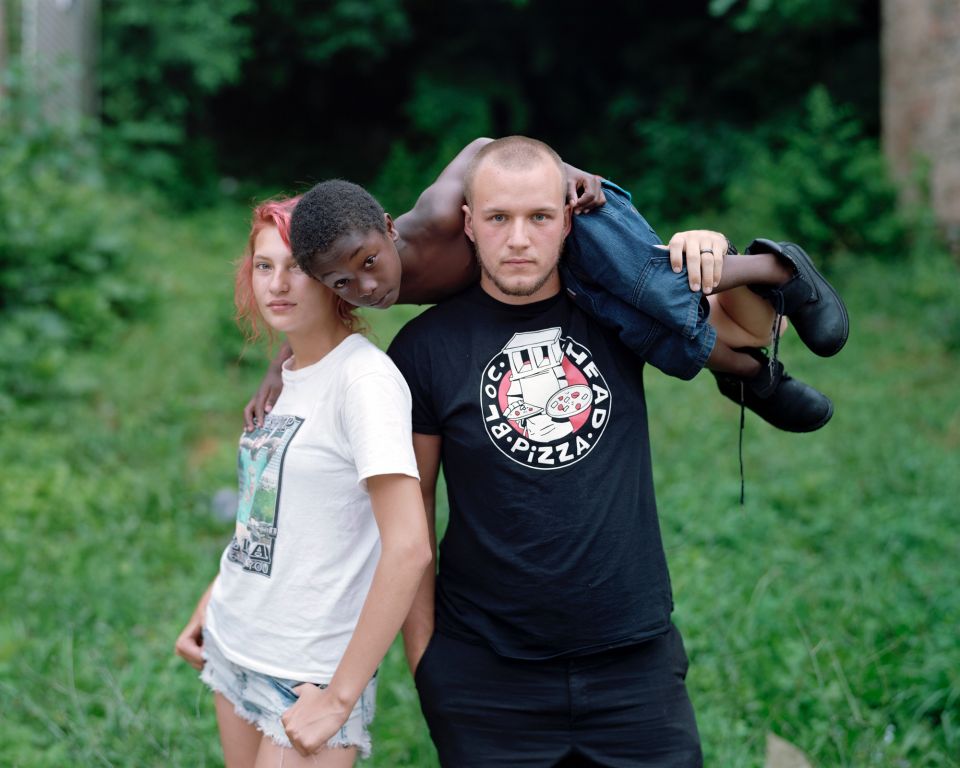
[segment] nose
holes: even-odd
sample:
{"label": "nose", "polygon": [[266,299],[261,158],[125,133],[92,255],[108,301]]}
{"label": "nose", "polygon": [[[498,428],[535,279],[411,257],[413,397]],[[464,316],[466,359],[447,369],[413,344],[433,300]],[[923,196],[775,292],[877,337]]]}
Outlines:
{"label": "nose", "polygon": [[280,268],[275,268],[272,273],[269,288],[272,293],[277,294],[286,292],[289,287],[288,273],[286,269]]}
{"label": "nose", "polygon": [[517,217],[514,222],[510,230],[509,237],[507,243],[508,247],[512,249],[524,249],[529,246],[530,242],[526,221],[521,217]]}
{"label": "nose", "polygon": [[361,297],[366,297],[372,295],[375,291],[377,287],[377,281],[371,274],[365,274],[359,278],[358,285]]}

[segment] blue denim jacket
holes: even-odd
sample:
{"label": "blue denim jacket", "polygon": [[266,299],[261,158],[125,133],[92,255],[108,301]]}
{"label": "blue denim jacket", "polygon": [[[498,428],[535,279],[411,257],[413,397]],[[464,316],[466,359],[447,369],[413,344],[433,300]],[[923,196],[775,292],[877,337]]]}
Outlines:
{"label": "blue denim jacket", "polygon": [[567,291],[579,306],[604,325],[616,331],[624,344],[643,359],[669,375],[684,379],[693,378],[705,364],[717,336],[708,322],[709,306],[702,293],[689,290],[686,269],[677,274],[671,270],[668,251],[658,247],[662,241],[632,204],[631,194],[611,182],[603,180],[606,204],[588,213],[575,217],[561,264],[561,274]]}

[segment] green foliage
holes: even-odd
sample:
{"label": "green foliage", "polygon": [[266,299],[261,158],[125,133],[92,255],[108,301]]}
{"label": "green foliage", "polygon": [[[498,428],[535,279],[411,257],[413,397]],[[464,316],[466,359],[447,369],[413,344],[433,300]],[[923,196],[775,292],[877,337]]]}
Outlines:
{"label": "green foliage", "polygon": [[391,44],[404,43],[412,35],[403,0],[336,0],[311,13],[302,8],[303,34],[308,58],[317,61],[326,61],[345,51],[361,54],[374,63],[386,57]]}
{"label": "green foliage", "polygon": [[0,118],[0,392],[0,412],[12,407],[13,399],[79,391],[90,385],[90,381],[71,374],[68,357],[73,350],[86,348],[109,337],[118,328],[118,321],[143,303],[148,292],[124,273],[130,256],[116,200],[108,195],[87,135],[80,125],[56,124],[45,118],[40,100],[32,93],[16,67],[7,72],[7,97]]}
{"label": "green foliage", "polygon": [[838,3],[834,0],[745,0],[710,0],[710,13],[715,16],[727,16],[737,30],[746,32],[761,29],[766,32],[849,25],[857,20],[858,10],[855,0],[844,0]]}
{"label": "green foliage", "polygon": [[238,22],[253,10],[253,0],[226,0],[213,4],[180,0],[158,3],[147,0],[105,0],[102,9],[102,27],[99,74],[102,91],[103,138],[100,146],[108,162],[124,176],[175,191],[182,200],[205,190],[195,188],[199,182],[210,182],[215,173],[214,156],[204,141],[191,142],[204,119],[206,102],[223,87],[238,80],[243,62],[251,55],[249,27]]}
{"label": "green foliage", "polygon": [[818,87],[812,90],[806,102],[806,112],[799,124],[783,128],[771,149],[757,142],[744,167],[732,180],[728,192],[729,208],[732,215],[777,239],[795,240],[826,261],[837,251],[895,259],[904,257],[908,225],[897,209],[896,191],[888,175],[884,159],[875,141],[864,136],[860,124],[848,108],[835,104],[825,89]]}
{"label": "green foliage", "polygon": [[[658,500],[681,630],[692,662],[688,678],[708,765],[761,768],[764,733],[774,731],[801,747],[816,766],[959,768],[960,732],[960,583],[954,563],[958,520],[960,421],[954,390],[958,358],[937,335],[943,304],[960,305],[956,267],[944,253],[928,248],[901,262],[839,259],[834,274],[855,322],[849,343],[837,359],[814,359],[791,334],[781,347],[790,372],[831,394],[838,410],[828,427],[807,436],[776,432],[748,414],[745,438],[747,507],[738,507],[737,412],[704,375],[684,385],[650,371],[646,377]],[[230,310],[233,260],[243,246],[248,211],[225,208],[167,220],[148,210],[140,214],[134,243],[139,283],[154,285],[161,296],[151,319],[131,321],[112,345],[76,354],[80,368],[108,372],[95,396],[47,407],[26,404],[6,416],[0,452],[0,519],[5,555],[0,566],[0,685],[0,752],[11,766],[110,765],[212,766],[221,764],[212,700],[191,670],[171,654],[173,641],[212,574],[231,528],[210,515],[209,498],[220,487],[233,487],[241,408],[259,380],[261,367],[233,368],[220,356]],[[399,645],[394,647],[382,666],[371,766],[429,768],[437,764]],[[415,308],[367,313],[383,346]]]}
{"label": "green foliage", "polygon": [[[467,144],[478,137],[491,135],[493,106],[508,99],[508,94],[496,93],[490,85],[452,82],[431,76],[417,78],[406,109],[412,130],[407,137],[394,141],[384,165],[371,187],[387,210],[399,214],[411,206],[421,191],[432,182],[450,160]],[[511,99],[518,120],[522,120],[523,109],[519,99]]]}
{"label": "green foliage", "polygon": [[690,218],[699,223],[691,226],[704,227],[704,217],[722,206],[723,196],[751,142],[744,133],[730,124],[720,122],[707,125],[699,121],[684,122],[664,112],[654,118],[635,119],[632,128],[636,142],[631,153],[623,158],[621,168],[611,169],[604,174],[629,189],[639,210],[653,224],[664,240],[670,235],[660,226],[665,222],[678,222]]}

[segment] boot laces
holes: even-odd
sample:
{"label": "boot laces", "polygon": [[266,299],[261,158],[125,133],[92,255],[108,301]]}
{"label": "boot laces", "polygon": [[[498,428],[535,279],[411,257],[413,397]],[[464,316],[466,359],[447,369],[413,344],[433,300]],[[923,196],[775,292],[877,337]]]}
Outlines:
{"label": "boot laces", "polygon": [[741,378],[740,385],[740,414],[739,433],[738,448],[740,479],[740,505],[744,507],[745,501],[745,485],[744,472],[743,449],[743,440],[745,425],[745,384]]}
{"label": "boot laces", "polygon": [[771,330],[771,342],[772,352],[769,358],[769,367],[772,376],[777,362],[779,354],[780,330],[784,314],[785,303],[783,295],[781,291],[777,291],[770,297],[774,306],[775,312],[775,316]]}

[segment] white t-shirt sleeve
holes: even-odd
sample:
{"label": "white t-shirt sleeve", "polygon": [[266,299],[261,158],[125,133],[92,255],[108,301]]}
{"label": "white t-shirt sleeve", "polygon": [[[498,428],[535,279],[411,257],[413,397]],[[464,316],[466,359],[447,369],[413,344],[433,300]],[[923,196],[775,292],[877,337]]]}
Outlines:
{"label": "white t-shirt sleeve", "polygon": [[362,375],[348,385],[343,402],[342,416],[346,438],[350,446],[355,462],[358,481],[364,488],[366,479],[372,476],[387,474],[403,474],[419,479],[412,443],[411,414],[411,397],[408,387],[399,372],[384,371]]}

